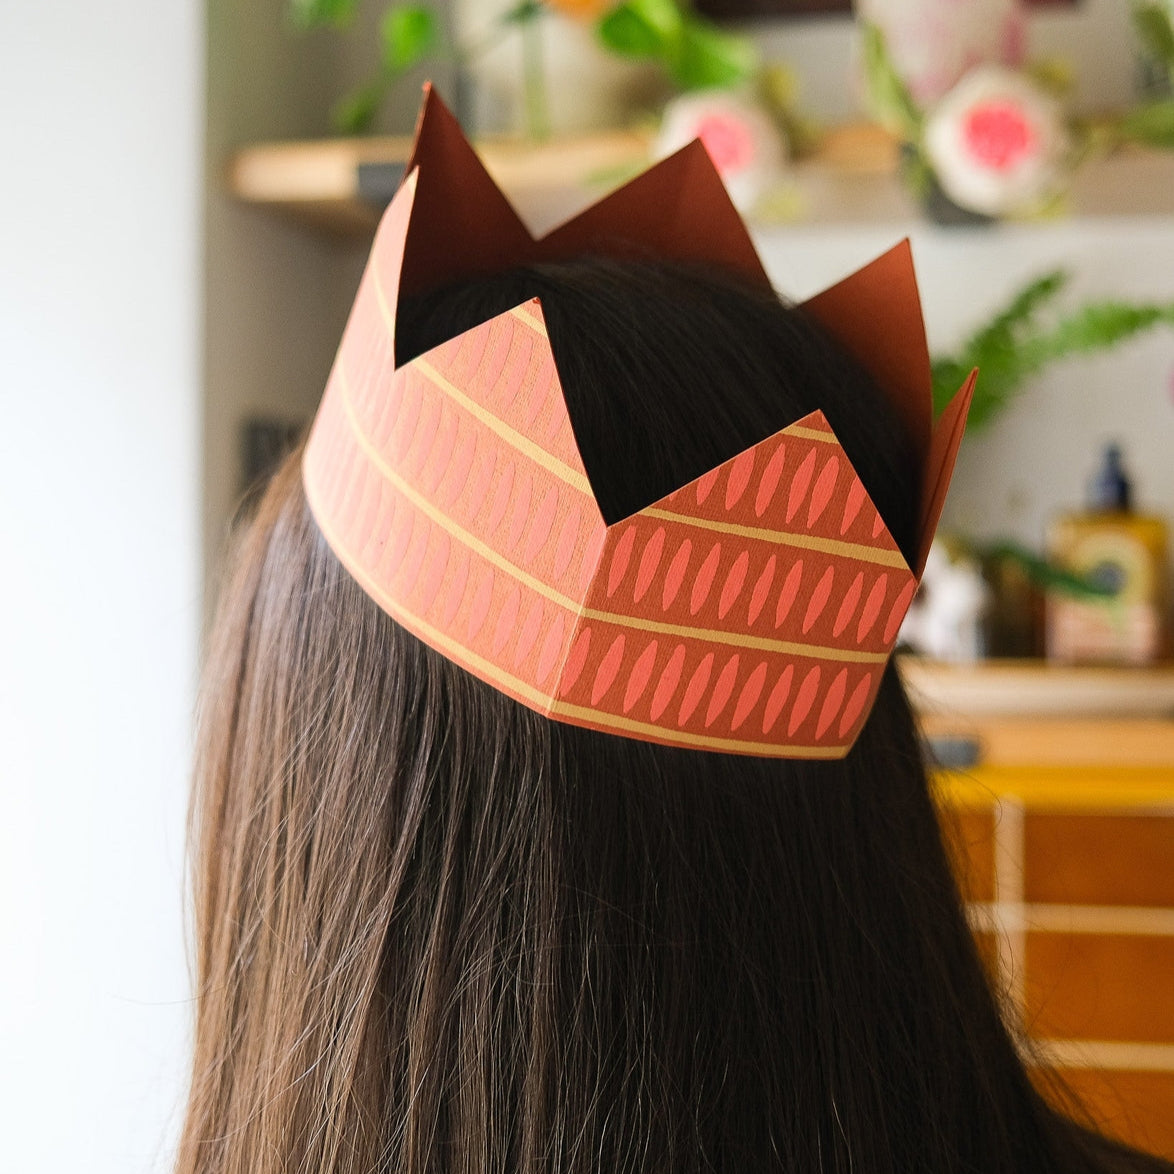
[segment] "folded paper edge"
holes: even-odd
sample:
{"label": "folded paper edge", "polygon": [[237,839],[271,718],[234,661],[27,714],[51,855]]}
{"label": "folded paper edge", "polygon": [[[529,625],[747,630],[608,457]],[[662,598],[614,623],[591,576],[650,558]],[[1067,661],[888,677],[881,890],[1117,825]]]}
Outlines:
{"label": "folded paper edge", "polygon": [[[932,390],[929,353],[923,312],[910,240],[907,236],[887,250],[798,305],[839,341],[865,370],[870,373],[912,439],[921,469],[928,463],[933,427]],[[895,295],[907,302],[902,314],[905,331],[899,338],[883,331],[881,316],[861,312],[862,295],[888,309]]]}
{"label": "folded paper edge", "polygon": [[944,506],[973,398],[978,372],[977,367],[970,374],[965,382],[944,410],[934,428],[922,491],[922,502],[917,561],[913,571],[920,582]]}

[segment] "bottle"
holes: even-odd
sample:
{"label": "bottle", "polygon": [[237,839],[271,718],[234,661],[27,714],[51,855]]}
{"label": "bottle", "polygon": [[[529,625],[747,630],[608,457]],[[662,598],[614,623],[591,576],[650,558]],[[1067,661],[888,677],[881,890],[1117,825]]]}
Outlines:
{"label": "bottle", "polygon": [[1053,562],[1112,591],[1112,595],[1081,597],[1052,589],[1047,596],[1046,644],[1048,659],[1063,663],[1148,665],[1163,655],[1166,578],[1166,524],[1161,518],[1133,512],[1132,485],[1123,467],[1120,446],[1109,443],[1104,451],[1102,464],[1090,486],[1087,511],[1058,517],[1049,529],[1048,550]]}

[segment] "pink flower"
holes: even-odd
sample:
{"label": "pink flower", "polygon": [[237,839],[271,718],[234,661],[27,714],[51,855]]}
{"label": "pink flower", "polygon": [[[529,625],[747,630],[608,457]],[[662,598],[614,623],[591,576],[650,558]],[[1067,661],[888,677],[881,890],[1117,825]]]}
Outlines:
{"label": "pink flower", "polygon": [[658,158],[670,154],[695,139],[701,140],[739,210],[748,213],[780,176],[787,159],[786,143],[778,127],[760,107],[726,91],[712,90],[688,93],[668,102],[654,149]]}
{"label": "pink flower", "polygon": [[729,112],[713,112],[704,113],[694,127],[695,134],[701,141],[720,173],[732,173],[746,168],[753,163],[756,150],[756,146],[752,132],[745,122],[731,116]]}
{"label": "pink flower", "polygon": [[1057,101],[1024,75],[992,65],[971,71],[935,108],[926,122],[924,150],[943,190],[958,206],[991,216],[1026,213],[1035,210],[1061,189],[1071,144],[1061,109]]}
{"label": "pink flower", "polygon": [[971,157],[980,164],[998,173],[1007,173],[1035,153],[1037,146],[1037,135],[1035,127],[1022,106],[1010,101],[996,99],[984,104],[979,103],[969,109],[962,119],[961,134]]}
{"label": "pink flower", "polygon": [[947,93],[971,68],[987,64],[1020,65],[1024,56],[1025,22],[1018,0],[855,0],[858,17],[876,27],[883,34],[892,65],[920,106],[931,105]]}

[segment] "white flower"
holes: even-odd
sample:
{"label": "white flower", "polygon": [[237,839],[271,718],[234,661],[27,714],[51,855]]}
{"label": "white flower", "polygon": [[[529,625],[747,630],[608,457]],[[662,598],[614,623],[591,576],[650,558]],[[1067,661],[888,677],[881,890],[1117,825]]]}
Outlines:
{"label": "white flower", "polygon": [[960,207],[991,216],[1032,212],[1061,189],[1071,142],[1059,103],[1025,75],[990,65],[970,72],[934,109],[927,122],[924,137],[925,152],[943,190]]}
{"label": "white flower", "polygon": [[760,107],[726,91],[711,90],[692,92],[675,98],[666,105],[654,152],[657,157],[667,156],[695,139],[700,139],[722,178],[734,204],[743,213],[748,212],[778,180],[787,160],[787,147],[780,129]]}
{"label": "white flower", "polygon": [[970,69],[986,64],[1020,65],[1024,55],[1025,21],[1018,0],[856,0],[857,15],[883,33],[890,62],[920,107],[931,105],[948,92]]}

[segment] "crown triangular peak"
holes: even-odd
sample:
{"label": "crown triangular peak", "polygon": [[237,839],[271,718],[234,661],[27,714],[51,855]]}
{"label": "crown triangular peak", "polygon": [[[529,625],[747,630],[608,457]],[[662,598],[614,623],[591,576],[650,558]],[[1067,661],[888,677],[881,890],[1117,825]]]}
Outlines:
{"label": "crown triangular peak", "polygon": [[478,421],[484,438],[500,443],[501,451],[512,450],[529,463],[583,496],[582,508],[592,517],[602,519],[587,470],[583,462],[551,344],[540,300],[534,297],[443,342],[408,362],[400,371],[418,373],[443,394],[449,404]]}
{"label": "crown triangular peak", "polygon": [[840,340],[864,368],[870,372],[889,399],[916,446],[920,469],[924,467],[929,450],[933,416],[930,360],[910,243],[908,238],[860,270],[802,304],[802,308]]}
{"label": "crown triangular peak", "polygon": [[625,519],[690,518],[715,531],[725,529],[748,536],[767,537],[770,530],[808,536],[817,543],[829,544],[847,557],[862,557],[905,569],[903,557],[823,411],[816,410],[760,441]]}
{"label": "crown triangular peak", "polygon": [[744,223],[702,143],[697,139],[659,162],[549,233],[541,242],[544,257],[552,259],[597,252],[613,256],[628,253],[633,257],[670,256],[678,260],[711,263],[738,271],[751,281],[771,289],[769,280]]}
{"label": "crown triangular peak", "polygon": [[770,289],[770,283],[745,225],[702,143],[695,141],[651,167],[536,241],[470,145],[454,115],[428,84],[406,172],[419,171],[420,203],[411,228],[404,264],[403,290],[410,294],[454,280],[538,260],[558,260],[597,251],[609,256],[669,255],[681,260],[714,263],[740,272],[749,279]]}
{"label": "crown triangular peak", "polygon": [[418,198],[408,231],[400,290],[409,295],[440,287],[453,281],[501,271],[533,259],[536,250],[533,238],[466,138],[456,118],[428,84],[407,169],[409,177],[415,172]]}
{"label": "crown triangular peak", "polygon": [[406,245],[412,222],[416,197],[418,174],[412,171],[406,177],[385,211],[378,226],[365,272],[340,347],[340,354],[354,332],[367,333],[372,327],[359,324],[362,318],[369,316],[374,323],[377,319],[390,342],[391,371],[398,364],[398,355],[395,348],[395,327]]}

